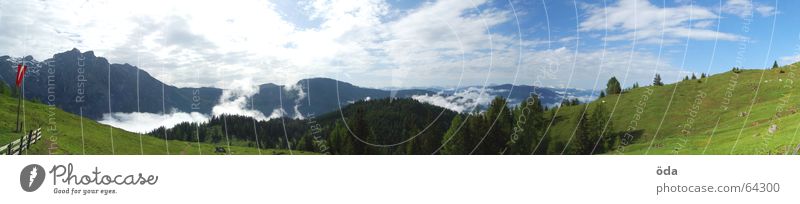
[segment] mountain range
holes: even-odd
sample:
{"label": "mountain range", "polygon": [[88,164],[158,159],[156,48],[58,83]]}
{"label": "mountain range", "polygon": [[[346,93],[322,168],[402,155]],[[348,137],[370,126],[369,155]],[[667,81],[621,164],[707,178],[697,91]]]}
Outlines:
{"label": "mountain range", "polygon": [[[0,80],[10,85],[14,84],[17,64],[24,62],[29,67],[24,80],[25,98],[53,105],[66,111],[96,120],[102,119],[104,114],[120,112],[127,113],[135,112],[158,113],[178,111],[211,114],[214,106],[218,104],[225,90],[212,87],[188,88],[166,84],[134,65],[112,63],[105,58],[96,56],[93,51],[81,52],[77,48],[65,52],[56,54],[51,58],[39,61],[30,56],[19,58],[0,56]],[[506,97],[512,104],[521,102],[535,91],[544,104],[552,106],[559,103],[566,94],[570,98],[577,98],[588,101],[593,99],[591,90],[549,88],[507,84],[486,86],[470,86],[457,88],[420,88],[391,90],[361,87],[349,83],[327,78],[308,78],[289,86],[270,83],[259,85],[259,91],[251,97],[253,103],[252,108],[268,115],[279,109],[280,116],[291,117],[302,117],[311,114],[322,114],[333,111],[356,101],[386,98],[393,96],[397,98],[413,98],[439,106],[448,106],[440,103],[453,103],[457,105],[471,105],[479,108],[495,96]],[[429,100],[437,97],[442,100]]]}

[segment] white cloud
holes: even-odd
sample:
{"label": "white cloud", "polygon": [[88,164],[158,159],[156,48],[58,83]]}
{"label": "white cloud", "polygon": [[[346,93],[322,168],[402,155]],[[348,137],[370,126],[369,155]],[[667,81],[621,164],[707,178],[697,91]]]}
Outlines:
{"label": "white cloud", "polygon": [[714,25],[715,21],[710,20],[707,20],[703,21],[699,21],[695,23],[694,23],[693,27],[696,28],[708,28]]}
{"label": "white cloud", "polygon": [[[273,3],[254,0],[208,1],[161,1],[153,0],[131,1],[40,1],[8,2],[0,0],[0,49],[0,53],[18,56],[31,54],[40,59],[76,47],[84,51],[95,50],[98,55],[109,57],[112,62],[135,64],[167,83],[179,86],[213,86],[223,88],[235,88],[228,82],[248,78],[254,84],[266,83],[291,84],[302,78],[314,76],[337,78],[352,76],[343,80],[362,86],[381,87],[474,85],[486,83],[505,83],[530,84],[539,71],[555,64],[559,68],[554,77],[543,81],[552,86],[568,85],[572,87],[592,88],[594,75],[581,74],[570,76],[572,62],[576,61],[576,73],[594,73],[603,56],[601,51],[580,49],[576,58],[572,49],[540,49],[541,40],[523,39],[514,32],[497,33],[496,26],[514,24],[516,19],[513,12],[505,8],[493,6],[490,0],[444,0],[421,3],[419,7],[408,10],[398,10],[383,0],[363,0],[343,1],[315,0],[299,2],[311,26],[291,21]],[[685,37],[691,28],[693,39],[739,39],[735,35],[706,30],[720,17],[704,8],[683,6],[672,8],[659,8],[643,0],[625,0],[609,8],[609,25],[621,31],[608,39],[621,39],[631,34],[633,22],[639,24],[637,38],[650,39],[660,34],[661,13],[665,11],[668,20],[665,31],[670,39]],[[602,74],[601,81],[612,75],[620,76],[624,74],[630,52],[611,49],[606,56],[609,66]],[[635,52],[630,78],[651,79],[655,58],[645,53]],[[218,112],[259,115],[247,109],[247,98],[233,97],[216,108]],[[602,10],[588,9],[588,18],[580,24],[582,31],[604,29]],[[638,4],[638,22],[631,11],[633,1]],[[688,11],[693,11],[693,25],[688,24]],[[10,15],[24,9],[28,15]],[[21,28],[28,29],[24,36],[17,31]],[[660,70],[670,70],[670,66],[663,64]]]}
{"label": "white cloud", "polygon": [[[388,25],[388,32],[384,34],[388,39],[382,45],[389,61],[392,65],[396,66],[398,70],[390,74],[393,80],[399,78],[403,81],[427,75],[440,75],[444,73],[457,73],[469,70],[462,70],[462,59],[480,59],[483,63],[488,65],[490,59],[486,58],[494,52],[498,52],[505,49],[514,49],[517,42],[511,37],[494,34],[492,28],[500,24],[511,20],[512,16],[508,11],[486,9],[477,13],[474,7],[488,2],[484,0],[476,1],[446,0],[426,4],[420,8],[412,11],[406,16]],[[484,66],[481,72],[468,72],[472,77],[479,78],[488,73],[489,66]]]}
{"label": "white cloud", "polygon": [[[47,58],[53,54],[69,50],[74,47],[85,51],[93,50],[100,56],[108,57],[112,62],[136,64],[148,72],[158,72],[163,65],[170,73],[171,79],[158,78],[168,83],[180,86],[224,86],[225,81],[251,76],[259,82],[279,82],[285,80],[295,80],[309,75],[336,73],[332,70],[325,70],[331,62],[344,56],[364,56],[364,48],[351,46],[345,40],[358,28],[369,27],[378,22],[376,17],[385,13],[380,11],[369,11],[365,8],[381,9],[379,1],[351,1],[333,4],[313,2],[313,10],[324,19],[321,28],[300,28],[285,20],[272,3],[254,0],[236,0],[224,2],[179,0],[173,1],[144,0],[139,1],[66,1],[1,2],[0,13],[0,47],[7,48],[1,52],[15,56],[32,55],[39,59]],[[17,11],[25,11],[26,15],[16,15]],[[196,77],[196,72],[200,72],[202,76]]]}
{"label": "white cloud", "polygon": [[[230,115],[237,115],[253,117],[258,120],[268,120],[269,118],[259,111],[252,108],[252,101],[248,100],[259,91],[259,87],[249,79],[233,80],[228,86],[230,87],[224,90],[217,105],[212,108],[212,114],[216,116],[225,114]],[[281,115],[285,115],[285,110]]]}
{"label": "white cloud", "polygon": [[104,124],[109,125],[126,130],[127,131],[144,134],[161,127],[171,128],[180,123],[187,122],[194,122],[199,123],[208,121],[209,117],[206,115],[196,112],[189,113],[181,112],[177,112],[173,111],[174,112],[166,114],[146,113],[135,112],[133,113],[118,113],[104,114],[102,119],[97,122]]}
{"label": "white cloud", "polygon": [[769,16],[776,15],[777,11],[775,7],[756,2],[755,3],[751,0],[728,0],[722,7],[723,12],[726,13],[744,18],[752,17],[755,12],[764,17]]}
{"label": "white cloud", "polygon": [[759,5],[759,6],[755,8],[758,13],[763,16],[771,16],[777,14],[777,10],[773,7],[771,6]]}
{"label": "white cloud", "polygon": [[723,12],[734,15],[744,18],[748,16],[752,16],[753,12],[753,5],[751,1],[752,0],[727,0],[724,6],[723,7]]}
{"label": "white cloud", "polygon": [[489,94],[489,90],[475,87],[470,87],[460,91],[458,91],[451,95],[438,94],[434,95],[416,95],[411,97],[420,102],[427,103],[461,113],[470,112],[479,106],[487,106],[495,96]]}
{"label": "white cloud", "polygon": [[[734,34],[720,32],[706,28],[709,20],[715,21],[721,17],[710,9],[698,6],[686,5],[664,8],[659,7],[646,0],[621,0],[615,4],[604,8],[592,7],[587,10],[588,18],[580,23],[580,31],[608,30],[612,31],[606,39],[611,41],[626,40],[636,40],[647,43],[659,43],[663,33],[664,41],[669,42],[688,38],[696,40],[712,40],[716,39],[733,41],[742,39],[742,37]],[[702,23],[692,25],[688,23]]]}
{"label": "white cloud", "polygon": [[304,91],[304,87],[299,84],[295,86],[284,86],[287,88],[291,90],[295,90],[297,93],[297,99],[295,99],[294,104],[294,118],[297,119],[303,119],[305,118],[302,114],[299,109],[300,105],[302,102],[307,96],[306,92]]}
{"label": "white cloud", "polygon": [[[488,56],[495,49],[506,49],[519,42],[513,37],[492,32],[493,27],[512,20],[510,10],[487,7],[489,0],[462,1],[458,0],[445,0],[423,3],[420,7],[409,10],[396,10],[383,0],[364,0],[342,1],[316,0],[293,2],[303,7],[312,25],[298,26],[298,22],[289,22],[274,3],[254,0],[210,1],[199,2],[186,0],[168,1],[147,0],[137,1],[43,1],[9,2],[1,0],[0,17],[0,48],[7,48],[0,52],[14,56],[32,55],[39,59],[76,47],[84,51],[94,50],[97,55],[108,57],[112,62],[133,64],[151,73],[160,73],[163,67],[165,74],[155,75],[159,80],[178,86],[209,86],[224,87],[228,81],[248,77],[259,83],[291,84],[302,78],[316,76],[337,78],[340,74],[356,76],[351,82],[366,86],[386,86],[385,81],[395,81],[397,86],[441,85],[439,81],[430,79],[418,80],[416,76],[462,71],[460,65],[449,69],[434,69],[460,60],[463,53],[467,58]],[[482,81],[480,76],[488,74],[485,70],[481,72],[469,72],[466,77],[473,84]],[[24,11],[29,15],[11,15],[17,11]]]}
{"label": "white cloud", "polygon": [[781,57],[780,59],[780,63],[783,65],[787,65],[795,63],[800,62],[800,54],[797,55]]}
{"label": "white cloud", "polygon": [[271,119],[280,118],[286,116],[287,116],[287,112],[283,109],[281,108],[277,108],[273,110],[273,111],[268,118]]}

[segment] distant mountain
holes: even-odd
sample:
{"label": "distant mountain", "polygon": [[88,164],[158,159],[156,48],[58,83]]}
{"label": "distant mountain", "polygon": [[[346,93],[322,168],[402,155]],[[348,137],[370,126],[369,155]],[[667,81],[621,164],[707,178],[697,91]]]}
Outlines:
{"label": "distant mountain", "polygon": [[[508,99],[510,104],[515,105],[520,103],[529,97],[533,94],[538,95],[544,105],[552,107],[560,104],[563,98],[571,99],[572,98],[577,98],[583,102],[588,102],[596,99],[598,93],[595,93],[591,90],[587,90],[571,88],[561,88],[537,87],[526,85],[521,85],[503,84],[501,85],[492,85],[486,86],[484,92],[492,98],[495,96],[500,96]],[[481,86],[468,86],[457,90],[449,89],[444,89],[437,91],[446,95],[451,95],[460,90],[473,90],[478,91],[485,88]]]}
{"label": "distant mountain", "polygon": [[[102,57],[98,57],[91,51],[81,53],[77,48],[63,53],[55,54],[52,58],[42,61],[38,61],[29,56],[24,58],[0,57],[0,81],[13,85],[16,71],[16,64],[24,61],[29,67],[25,82],[25,97],[54,105],[68,112],[99,120],[108,112],[142,112],[155,113],[170,112],[174,109],[183,112],[198,112],[211,115],[213,107],[218,104],[224,90],[210,87],[198,88],[180,88],[166,84],[153,77],[147,72],[129,64],[110,64],[108,60]],[[360,87],[349,83],[326,78],[302,79],[292,86],[280,85],[269,83],[260,85],[258,93],[253,96],[254,108],[268,116],[275,113],[285,117],[299,117],[313,114],[318,115],[333,111],[360,100],[382,99],[392,96],[392,91],[381,89]],[[512,104],[521,102],[535,90],[546,105],[558,104],[565,95],[569,98],[578,97],[589,101],[591,92],[574,89],[560,89],[507,84],[485,87],[485,97],[506,96]],[[464,91],[475,91],[482,87],[473,86],[455,90],[451,90],[434,87],[396,90],[394,98],[410,98],[416,96],[451,96]]]}
{"label": "distant mountain", "polygon": [[[261,85],[259,93],[254,96],[256,109],[268,115],[281,107],[286,113],[282,116],[292,117],[307,116],[311,114],[319,115],[342,108],[357,101],[389,98],[392,93],[388,90],[360,87],[349,83],[327,78],[311,78],[298,81],[293,87],[289,88],[283,85],[269,84]],[[563,98],[577,98],[585,102],[593,100],[592,91],[588,90],[546,88],[521,85],[504,84],[504,85],[487,86],[483,91],[487,102],[494,97],[499,96],[509,99],[509,103],[515,105],[530,97],[532,93],[536,93],[545,105],[554,106],[560,103]],[[479,92],[484,88],[477,86],[470,86],[458,89],[426,88],[396,90],[394,98],[411,98],[415,96],[439,96],[444,98],[455,95],[468,95],[464,92]],[[471,94],[471,97],[480,94]]]}
{"label": "distant mountain", "polygon": [[[209,114],[218,102],[224,90],[217,88],[180,88],[162,83],[147,72],[129,64],[109,64],[107,59],[95,56],[92,51],[82,53],[76,49],[55,55],[44,61],[37,61],[30,56],[23,58],[0,57],[0,79],[7,84],[14,84],[17,64],[24,61],[29,68],[25,81],[25,97],[54,105],[71,113],[79,114],[82,110],[84,116],[94,119],[101,119],[103,114],[111,112],[145,112],[154,113],[169,112],[173,109],[184,112],[198,112]],[[387,98],[391,92],[384,90],[358,87],[348,83],[325,78],[302,79],[292,88],[271,83],[260,85],[258,93],[254,95],[255,109],[268,115],[276,109],[283,108],[288,116],[292,117],[302,115],[326,113],[353,102],[367,98]],[[398,92],[397,97],[406,98],[416,94],[432,94],[433,92],[418,90],[403,90]],[[294,112],[297,106],[299,112]]]}
{"label": "distant mountain", "polygon": [[183,111],[192,111],[192,103],[197,103],[198,112],[209,112],[220,96],[221,90],[214,88],[203,88],[198,92],[200,101],[194,102],[192,98],[194,89],[183,89],[164,84],[160,81],[154,78],[148,73],[128,64],[110,64],[106,58],[96,57],[92,51],[81,53],[77,48],[63,53],[56,54],[51,58],[40,62],[29,56],[21,59],[14,59],[7,56],[0,57],[0,74],[5,82],[13,85],[16,72],[16,65],[24,60],[29,69],[24,80],[25,98],[39,100],[46,104],[52,104],[68,112],[76,114],[82,112],[83,116],[95,119],[101,118],[104,113],[115,112],[143,112],[158,113],[164,111],[168,112],[173,108]]}
{"label": "distant mountain", "polygon": [[[318,115],[333,111],[339,108],[360,100],[386,98],[390,96],[390,91],[368,88],[359,87],[348,83],[326,78],[312,78],[298,81],[294,86],[279,85],[270,83],[260,85],[258,93],[252,96],[255,109],[267,115],[282,109],[285,113],[281,116],[292,117],[308,116],[310,114]],[[433,92],[420,90],[402,90],[396,96],[400,98],[408,98],[413,95],[422,94],[433,94]]]}

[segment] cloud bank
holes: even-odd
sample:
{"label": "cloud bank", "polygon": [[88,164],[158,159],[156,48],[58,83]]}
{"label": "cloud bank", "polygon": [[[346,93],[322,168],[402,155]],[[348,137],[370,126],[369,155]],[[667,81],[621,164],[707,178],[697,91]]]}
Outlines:
{"label": "cloud bank", "polygon": [[[119,112],[108,114],[104,114],[102,119],[98,122],[120,128],[131,132],[142,133],[146,133],[151,131],[160,127],[170,128],[182,122],[195,122],[199,123],[206,122],[210,119],[210,116],[196,112],[186,113],[173,108],[171,112],[167,114],[148,113],[144,112],[123,113]],[[246,79],[232,81],[229,85],[231,89],[225,89],[217,105],[212,108],[212,115],[219,116],[224,114],[231,115],[239,115],[252,117],[258,120],[265,121],[274,118],[282,117],[287,115],[285,111],[281,109],[274,110],[268,118],[263,113],[252,108],[251,97],[259,91],[258,86],[253,84],[252,80]]]}
{"label": "cloud bank", "polygon": [[415,95],[411,97],[417,101],[445,108],[460,113],[470,112],[481,106],[486,107],[495,96],[493,95],[489,95],[489,90],[482,91],[483,89],[476,87],[469,87],[461,91],[457,91],[451,95],[440,94],[432,95]]}
{"label": "cloud bank", "polygon": [[134,113],[118,113],[104,114],[102,119],[98,122],[102,124],[110,125],[127,131],[144,134],[163,126],[169,128],[173,127],[178,124],[184,122],[194,122],[199,123],[208,121],[209,117],[206,115],[196,112],[187,113],[183,112],[174,112],[166,114],[132,112]]}

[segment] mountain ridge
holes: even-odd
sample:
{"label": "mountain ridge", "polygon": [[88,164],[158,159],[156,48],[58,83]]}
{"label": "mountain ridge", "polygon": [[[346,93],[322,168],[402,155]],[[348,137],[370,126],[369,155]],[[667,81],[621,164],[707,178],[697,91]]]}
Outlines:
{"label": "mountain ridge", "polygon": [[[25,79],[25,97],[52,104],[68,112],[82,115],[95,120],[102,119],[105,114],[123,112],[167,113],[175,110],[183,112],[198,112],[211,115],[214,106],[219,104],[221,96],[226,90],[214,87],[179,87],[164,83],[151,75],[146,71],[128,63],[110,63],[107,58],[96,56],[94,51],[83,52],[74,48],[68,51],[54,54],[52,58],[39,61],[30,56],[15,58],[8,56],[0,56],[0,73],[0,78],[7,84],[13,85],[16,64],[23,61],[30,67]],[[347,82],[321,77],[314,77],[300,80],[290,86],[268,83],[258,85],[259,90],[252,98],[251,108],[268,115],[276,111],[286,113],[281,116],[300,117],[311,114],[324,114],[358,100],[387,98],[393,96],[399,98],[408,98],[418,95],[451,95],[455,92],[435,88],[425,89],[417,88],[394,90],[361,87]],[[558,90],[546,88],[534,88],[533,86],[504,84],[495,86],[488,86],[487,89],[509,89],[497,93],[514,101],[522,101],[535,89],[540,90],[541,97],[546,104],[556,104],[562,100]],[[78,97],[86,99],[79,102]]]}

